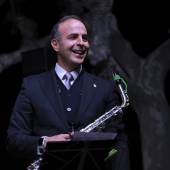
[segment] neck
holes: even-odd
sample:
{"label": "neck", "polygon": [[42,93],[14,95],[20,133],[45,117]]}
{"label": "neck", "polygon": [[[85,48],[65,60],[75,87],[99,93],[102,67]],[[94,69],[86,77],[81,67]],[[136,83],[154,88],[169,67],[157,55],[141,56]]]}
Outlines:
{"label": "neck", "polygon": [[81,65],[75,65],[77,66],[73,65],[71,66],[67,64],[62,64],[64,63],[57,62],[58,65],[62,68],[68,72],[71,72],[77,70],[81,68]]}

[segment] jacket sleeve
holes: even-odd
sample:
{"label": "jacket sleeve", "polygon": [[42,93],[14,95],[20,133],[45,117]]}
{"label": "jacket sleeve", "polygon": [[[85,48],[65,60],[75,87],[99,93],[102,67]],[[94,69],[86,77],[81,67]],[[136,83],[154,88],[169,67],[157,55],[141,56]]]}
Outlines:
{"label": "jacket sleeve", "polygon": [[27,84],[26,79],[23,79],[23,81],[20,92],[16,100],[12,113],[10,120],[9,125],[7,132],[7,139],[6,143],[7,149],[10,153],[17,156],[21,155],[26,158],[31,159],[35,159],[36,155],[37,150],[36,150],[39,138],[38,136],[33,136],[32,128],[33,124],[33,119],[34,111],[31,105],[27,88]]}

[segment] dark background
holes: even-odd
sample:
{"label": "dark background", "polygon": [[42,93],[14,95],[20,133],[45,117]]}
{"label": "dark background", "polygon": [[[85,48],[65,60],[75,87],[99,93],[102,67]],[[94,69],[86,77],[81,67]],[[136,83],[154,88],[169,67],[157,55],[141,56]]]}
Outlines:
{"label": "dark background", "polygon": [[[139,1],[131,0],[115,0],[113,7],[113,12],[117,19],[119,29],[124,37],[126,39],[130,42],[134,50],[141,58],[145,58],[161,44],[169,38],[170,28],[170,13],[168,1],[147,1],[137,0]],[[21,163],[20,159],[14,158],[6,152],[5,145],[6,131],[14,102],[19,91],[21,83],[23,76],[23,66],[21,62],[3,71],[0,75],[0,146],[0,150],[2,158],[0,162],[1,165],[4,165],[4,169],[8,170],[17,168],[21,170],[27,163],[25,160]],[[22,3],[15,9],[20,9],[20,13],[36,20],[38,24],[38,33],[40,38],[50,33],[52,25],[57,21],[60,9],[57,11],[54,0],[50,2],[55,4],[53,5],[49,4],[45,1],[38,1],[30,0]],[[15,23],[11,24],[8,19],[6,15],[9,9],[9,0],[0,8],[0,42],[1,40],[0,52],[1,54],[6,53],[10,53],[20,48],[21,35],[15,28]],[[142,162],[140,146],[140,129],[136,115],[133,111],[130,107],[125,118],[127,129],[130,139],[132,165],[132,169],[136,170],[142,170]],[[170,93],[169,89],[170,83],[169,79],[170,75],[169,73],[165,82],[165,89],[166,93]],[[133,116],[129,117],[129,111]]]}

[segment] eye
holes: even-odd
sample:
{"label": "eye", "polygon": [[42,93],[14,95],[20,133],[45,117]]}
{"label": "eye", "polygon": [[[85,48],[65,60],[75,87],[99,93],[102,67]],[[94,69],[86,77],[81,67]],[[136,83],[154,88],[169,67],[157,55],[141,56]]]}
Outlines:
{"label": "eye", "polygon": [[68,38],[71,39],[76,39],[77,37],[77,35],[75,34],[71,34],[71,36],[70,34]]}
{"label": "eye", "polygon": [[77,38],[75,36],[71,36],[70,35],[69,39],[73,40]]}
{"label": "eye", "polygon": [[88,36],[87,35],[83,35],[82,38],[85,42],[88,41]]}

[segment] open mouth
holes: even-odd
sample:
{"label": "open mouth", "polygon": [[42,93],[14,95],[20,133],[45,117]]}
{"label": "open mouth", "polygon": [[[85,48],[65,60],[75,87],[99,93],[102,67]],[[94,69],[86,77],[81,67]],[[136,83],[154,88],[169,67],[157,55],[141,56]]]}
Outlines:
{"label": "open mouth", "polygon": [[85,50],[73,50],[73,53],[81,55],[85,54]]}

